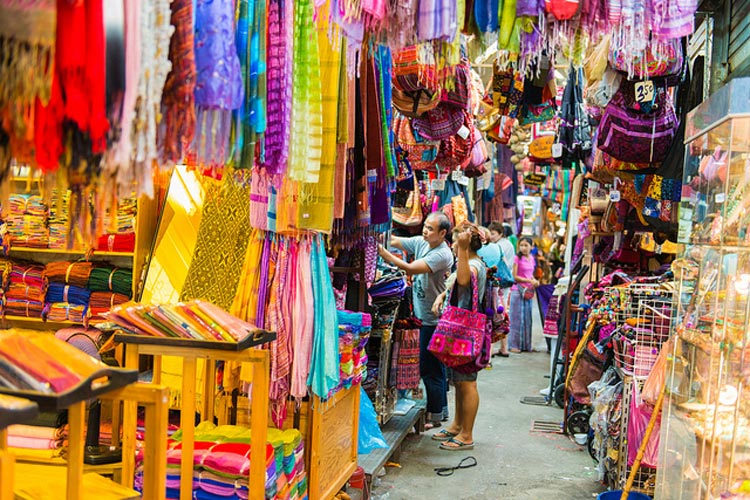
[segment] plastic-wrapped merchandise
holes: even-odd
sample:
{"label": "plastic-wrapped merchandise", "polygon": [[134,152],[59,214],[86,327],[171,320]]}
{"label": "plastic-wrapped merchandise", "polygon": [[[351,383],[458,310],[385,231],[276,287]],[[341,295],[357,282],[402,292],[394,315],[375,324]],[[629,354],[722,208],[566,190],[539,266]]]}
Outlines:
{"label": "plastic-wrapped merchandise", "polygon": [[590,427],[593,431],[593,448],[596,453],[598,480],[604,480],[607,470],[605,459],[608,455],[608,443],[610,416],[617,403],[621,397],[623,384],[613,367],[609,367],[604,373],[600,379],[591,383],[588,387],[593,411],[590,418]]}

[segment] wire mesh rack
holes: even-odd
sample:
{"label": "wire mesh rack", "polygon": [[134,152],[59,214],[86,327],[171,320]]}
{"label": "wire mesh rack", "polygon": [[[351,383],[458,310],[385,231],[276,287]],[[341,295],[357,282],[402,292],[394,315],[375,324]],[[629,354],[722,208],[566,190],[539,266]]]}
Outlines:
{"label": "wire mesh rack", "polygon": [[621,297],[621,307],[618,320],[619,330],[613,341],[615,363],[624,375],[632,376],[639,380],[645,380],[650,373],[662,345],[669,338],[673,314],[673,293],[654,285],[637,284],[623,289],[619,292]]}

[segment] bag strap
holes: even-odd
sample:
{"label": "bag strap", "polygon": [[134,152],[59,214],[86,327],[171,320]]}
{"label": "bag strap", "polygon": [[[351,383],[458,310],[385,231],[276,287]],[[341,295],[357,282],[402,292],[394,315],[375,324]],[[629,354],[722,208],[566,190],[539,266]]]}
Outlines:
{"label": "bag strap", "polygon": [[[478,291],[477,278],[474,273],[471,273],[472,287],[472,311],[477,313],[478,309]],[[457,285],[457,276],[456,279],[451,287],[452,288],[447,289],[446,294],[445,304],[452,304],[450,302],[453,290]]]}

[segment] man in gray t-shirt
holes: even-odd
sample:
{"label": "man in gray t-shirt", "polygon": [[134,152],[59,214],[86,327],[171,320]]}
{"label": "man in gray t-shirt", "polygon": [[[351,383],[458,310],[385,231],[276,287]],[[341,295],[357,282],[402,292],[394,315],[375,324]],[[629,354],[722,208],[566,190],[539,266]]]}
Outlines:
{"label": "man in gray t-shirt", "polygon": [[426,349],[439,319],[431,311],[435,298],[445,290],[445,280],[453,264],[453,255],[445,240],[451,228],[449,219],[442,212],[436,212],[429,215],[424,223],[422,235],[409,238],[392,237],[391,246],[402,250],[414,259],[409,263],[394,255],[379,245],[379,254],[385,261],[394,265],[413,277],[413,295],[414,315],[423,322],[420,331],[420,373],[425,384],[427,399],[427,420],[439,427],[443,409],[447,404],[446,392],[447,388],[445,366]]}

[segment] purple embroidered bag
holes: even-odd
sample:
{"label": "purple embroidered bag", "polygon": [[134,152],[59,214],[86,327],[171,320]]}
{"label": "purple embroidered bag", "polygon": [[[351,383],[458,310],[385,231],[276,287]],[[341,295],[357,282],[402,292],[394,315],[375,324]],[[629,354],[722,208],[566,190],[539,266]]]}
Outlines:
{"label": "purple embroidered bag", "polygon": [[645,113],[642,106],[636,102],[632,82],[623,82],[618,92],[614,95],[605,109],[598,131],[598,149],[623,162],[644,163],[658,163],[663,161],[669,149],[679,124],[672,103],[664,89],[655,89],[656,96],[650,113]]}
{"label": "purple embroidered bag", "polygon": [[452,368],[472,362],[480,356],[485,336],[487,332],[487,316],[478,310],[478,290],[476,278],[472,273],[472,285],[473,301],[471,310],[463,309],[452,305],[450,301],[453,290],[448,291],[446,298],[446,305],[427,348],[436,358],[448,367]]}

